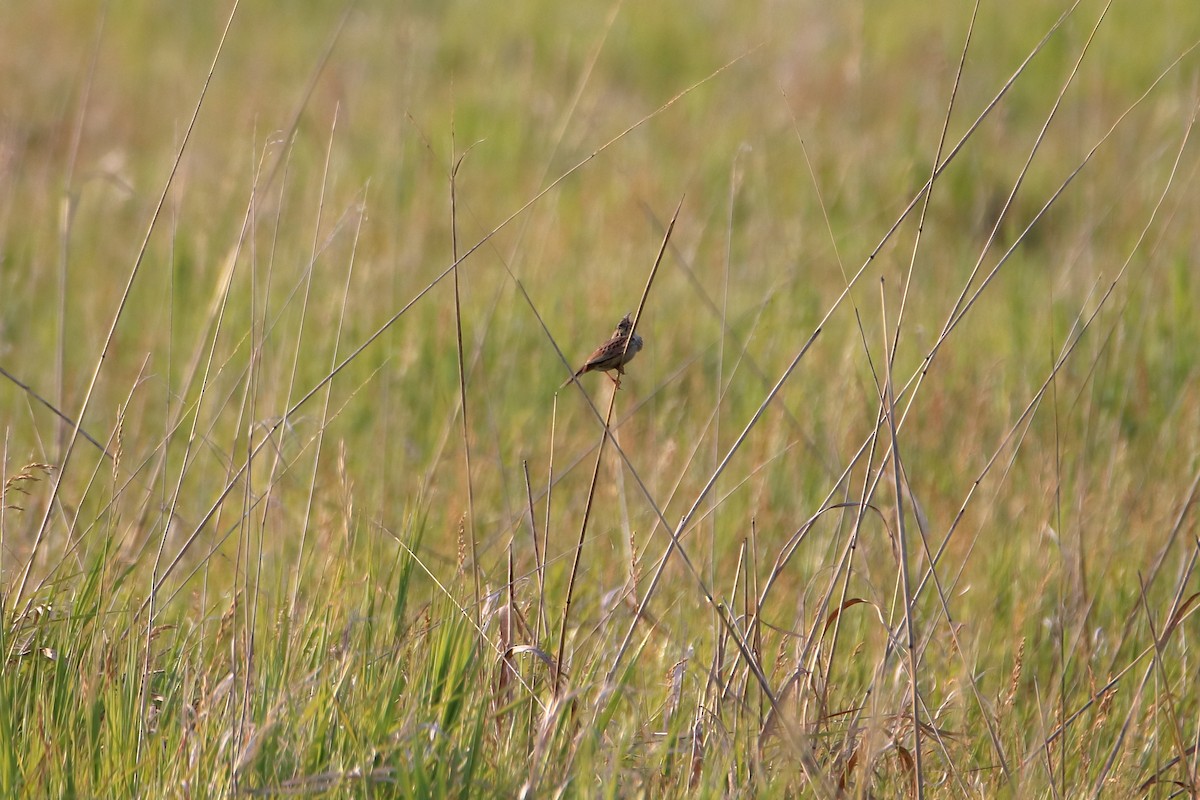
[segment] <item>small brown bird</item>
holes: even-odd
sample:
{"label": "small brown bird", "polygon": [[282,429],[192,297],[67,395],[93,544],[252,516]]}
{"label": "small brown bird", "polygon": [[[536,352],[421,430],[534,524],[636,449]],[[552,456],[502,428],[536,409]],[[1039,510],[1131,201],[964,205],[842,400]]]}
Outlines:
{"label": "small brown bird", "polygon": [[[608,374],[615,370],[618,377],[609,376],[615,383],[617,388],[620,388],[620,375],[624,375],[624,368],[643,347],[643,338],[639,335],[631,336],[633,325],[630,315],[626,313],[609,339],[592,353],[581,368],[574,375],[574,379],[592,371],[602,371]],[[569,379],[562,387],[571,382]]]}

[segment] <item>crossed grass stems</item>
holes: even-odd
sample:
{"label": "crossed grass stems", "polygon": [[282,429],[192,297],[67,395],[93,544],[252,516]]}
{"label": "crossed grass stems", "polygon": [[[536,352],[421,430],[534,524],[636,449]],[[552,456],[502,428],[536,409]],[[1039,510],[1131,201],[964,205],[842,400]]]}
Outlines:
{"label": "crossed grass stems", "polygon": [[[934,722],[935,714],[925,707],[919,684],[921,654],[932,639],[918,636],[912,609],[931,582],[937,599],[937,606],[968,674],[972,674],[963,649],[960,647],[947,597],[953,593],[953,581],[949,587],[944,586],[936,568],[976,492],[1006,452],[1016,455],[1030,420],[1048,391],[1053,389],[1057,374],[1107,304],[1162,208],[1195,122],[1194,114],[1183,135],[1173,168],[1140,235],[1116,275],[1089,314],[1076,321],[1076,327],[1065,337],[1064,344],[1048,374],[972,483],[957,514],[937,548],[931,552],[925,520],[910,491],[900,450],[900,434],[921,386],[943,345],[1015,250],[1127,116],[1196,45],[1185,50],[1112,125],[1050,197],[995,264],[977,283],[986,256],[1058,109],[1077,72],[1073,71],[1064,84],[984,246],[934,345],[922,360],[920,367],[897,390],[891,374],[904,320],[904,301],[896,315],[890,341],[885,336],[882,373],[875,365],[864,333],[862,346],[871,366],[879,404],[874,429],[833,482],[833,487],[816,511],[781,548],[753,608],[762,608],[772,587],[817,520],[829,512],[853,512],[854,523],[814,617],[798,662],[811,666],[811,674],[821,667],[816,648],[832,625],[831,650],[826,660],[832,670],[842,611],[859,599],[846,596],[860,526],[868,513],[884,513],[871,503],[882,480],[890,473],[895,489],[895,529],[889,529],[897,564],[904,617],[898,623],[888,623],[888,644],[884,664],[875,674],[880,675],[888,660],[903,652],[906,657],[900,660],[910,679],[911,751],[913,784],[919,797],[924,789],[922,736],[931,738],[944,754],[946,746]],[[830,777],[817,761],[807,735],[780,706],[780,696],[773,688],[760,663],[753,643],[761,635],[762,620],[748,608],[744,617],[736,618],[729,606],[717,600],[686,552],[684,538],[723,502],[771,460],[759,465],[706,511],[700,512],[717,481],[768,408],[776,406],[777,397],[828,321],[849,299],[862,332],[860,308],[853,293],[880,250],[889,242],[904,221],[919,207],[922,230],[930,195],[938,178],[1021,75],[1031,60],[1075,10],[1077,2],[1059,18],[958,141],[943,155],[945,136],[954,106],[954,93],[946,110],[935,166],[928,180],[912,199],[854,275],[847,276],[842,291],[778,379],[771,385],[766,374],[745,351],[744,341],[739,357],[770,389],[678,524],[671,526],[661,509],[670,504],[683,479],[683,470],[665,505],[656,503],[616,436],[613,424],[616,392],[611,393],[606,413],[602,414],[586,392],[581,392],[588,409],[602,428],[599,442],[593,446],[596,457],[564,599],[557,651],[554,658],[541,648],[536,651],[553,670],[553,691],[556,699],[567,691],[563,664],[567,661],[565,649],[575,585],[579,570],[601,463],[608,442],[627,469],[656,520],[651,537],[660,523],[670,540],[656,562],[655,570],[639,601],[626,633],[603,679],[605,687],[619,685],[624,670],[633,666],[623,665],[639,624],[648,618],[648,607],[672,556],[677,557],[712,608],[724,632],[734,643],[747,671],[755,679],[771,707],[770,724],[791,746],[807,776],[825,794],[836,793]],[[662,106],[621,132],[545,186],[544,188],[460,256],[457,242],[457,199],[454,184],[463,157],[458,157],[449,174],[452,195],[453,262],[345,358],[333,364],[327,375],[289,407],[286,412],[260,428],[264,431],[224,488],[172,559],[163,563],[166,539],[165,533],[156,553],[151,590],[130,627],[143,618],[148,638],[155,622],[156,613],[171,602],[179,590],[160,598],[166,582],[175,573],[205,527],[212,522],[236,486],[245,479],[250,466],[300,408],[325,391],[321,433],[329,416],[328,391],[335,377],[369,347],[418,302],[449,275],[454,274],[460,407],[469,494],[471,565],[475,596],[473,614],[454,602],[475,628],[481,644],[507,661],[514,654],[513,645],[503,652],[486,636],[480,615],[482,606],[473,500],[470,500],[471,464],[468,444],[466,377],[468,373],[462,340],[461,308],[458,301],[459,267],[485,243],[494,249],[493,238],[546,194],[631,132],[668,109],[681,98],[716,77],[739,59],[729,63],[667,101]],[[1168,623],[1153,644],[1117,672],[1115,677],[1086,703],[1064,719],[1045,740],[1046,748],[1054,741],[1090,706],[1108,694],[1137,664],[1152,655],[1151,662],[1138,688],[1139,695],[1160,657],[1162,643],[1195,611],[1192,598],[1184,599],[1183,590],[1194,569],[1194,557],[1181,577],[1168,615]],[[126,287],[103,348],[107,353],[204,98],[238,5],[234,5],[194,112],[126,283]],[[26,600],[30,570],[40,548],[70,457],[79,438],[90,439],[77,422],[72,427],[61,468],[55,477],[49,503],[35,539],[34,546],[12,599],[11,611],[19,623],[32,600]],[[551,473],[542,496],[535,498],[527,478],[528,512],[535,544],[536,571],[539,582],[539,631],[544,617],[545,542],[549,527],[549,496],[555,479],[553,478],[553,452],[551,452]],[[634,316],[635,333],[682,207],[682,198],[666,228],[660,248],[648,276]],[[1012,777],[1011,756],[1005,753],[992,720],[973,680],[968,683],[985,722],[1000,769],[1010,781]],[[565,370],[572,368],[521,282],[500,258],[515,286],[542,327],[547,341],[555,350]],[[676,261],[698,289],[705,308],[714,313],[722,326],[722,333],[736,345],[737,339],[722,310],[704,291],[681,256]],[[282,149],[261,186],[256,176],[242,231],[243,239],[250,227],[255,212],[254,198],[273,183],[283,160]],[[844,493],[854,470],[866,455],[866,469],[859,499],[836,500],[838,493]],[[543,527],[543,543],[538,554],[537,533],[533,523],[533,501],[545,496],[547,505],[547,525]],[[926,566],[915,587],[908,574],[910,544],[919,544]],[[99,358],[80,411],[74,418],[83,421],[104,360]],[[1153,584],[1164,562],[1168,548],[1176,541],[1179,525],[1161,552],[1145,585]],[[904,300],[911,284],[912,270],[920,247],[920,234],[915,237],[907,275],[903,284]],[[193,575],[241,524],[233,523],[191,573]],[[916,521],[919,535],[911,536],[907,524],[903,504],[906,497],[914,505],[912,517]],[[315,71],[309,90],[326,62],[340,31],[340,25]],[[1120,742],[1115,747],[1093,788],[1098,791],[1111,767]],[[233,265],[240,250],[241,239],[228,261],[224,292],[228,293]],[[57,565],[41,580],[28,597],[37,596],[57,570]],[[307,93],[301,101],[286,140],[294,135],[301,111],[307,103]],[[164,441],[177,433],[184,417],[182,408]],[[511,607],[514,581],[523,579],[512,574],[511,565],[507,584]],[[885,332],[888,331],[886,294],[881,305]],[[1026,764],[1043,754],[1037,747],[1022,760]],[[547,714],[552,707],[545,705],[531,688],[530,695]],[[699,438],[686,463],[693,463],[704,436]],[[1090,36],[1079,54],[1076,71],[1093,39]],[[253,499],[245,511],[247,515],[270,491]],[[705,427],[708,431],[721,405],[719,400]],[[800,425],[785,408],[781,411],[795,428]],[[437,581],[432,571],[411,552],[413,559]],[[964,39],[963,60],[971,42],[971,30]],[[314,237],[312,262],[315,262],[320,250]],[[216,330],[220,328],[222,318],[219,312],[213,318]],[[854,729],[866,703],[855,712]],[[204,402],[204,385],[196,401],[196,406]],[[955,86],[962,75],[963,61],[958,66]],[[203,360],[198,349],[193,365],[199,365]],[[70,548],[78,547],[84,536],[76,537]],[[178,500],[178,488],[172,498],[172,510]],[[135,475],[150,462],[149,458],[134,472]],[[1092,36],[1103,20],[1102,14],[1093,29]],[[954,778],[961,786],[961,776],[953,771]],[[1200,472],[1191,489],[1194,496]],[[938,623],[937,619],[926,621],[928,627]],[[638,412],[636,407],[624,419]],[[70,418],[55,409],[59,417]],[[732,228],[732,201],[729,223]],[[330,132],[330,147],[335,136]],[[510,527],[520,523],[514,518]]]}

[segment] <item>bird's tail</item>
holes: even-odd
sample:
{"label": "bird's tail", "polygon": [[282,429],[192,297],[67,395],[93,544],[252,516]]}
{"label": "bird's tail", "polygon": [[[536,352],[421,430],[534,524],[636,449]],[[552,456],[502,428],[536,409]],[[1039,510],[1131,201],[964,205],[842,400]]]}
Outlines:
{"label": "bird's tail", "polygon": [[587,370],[586,366],[576,371],[572,377],[568,379],[562,384],[558,388],[559,391],[564,388],[571,383],[574,379],[578,378],[584,374]]}

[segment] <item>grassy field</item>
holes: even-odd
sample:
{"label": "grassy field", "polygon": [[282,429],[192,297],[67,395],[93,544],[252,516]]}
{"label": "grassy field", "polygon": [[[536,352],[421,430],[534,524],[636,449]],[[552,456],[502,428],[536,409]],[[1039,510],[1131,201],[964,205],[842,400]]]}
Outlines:
{"label": "grassy field", "polygon": [[[10,3],[0,27],[0,608],[0,795],[7,797],[630,797],[1176,797],[1200,787],[1197,488],[1200,483],[1200,149],[1194,130],[1200,90],[1200,3],[1007,2],[581,2],[103,3]],[[616,390],[601,373],[557,389],[627,311],[647,343]]]}

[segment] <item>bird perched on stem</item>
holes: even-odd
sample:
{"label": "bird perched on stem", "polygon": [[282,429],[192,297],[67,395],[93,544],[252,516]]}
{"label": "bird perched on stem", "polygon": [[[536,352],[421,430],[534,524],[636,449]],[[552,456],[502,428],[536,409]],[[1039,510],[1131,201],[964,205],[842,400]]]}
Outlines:
{"label": "bird perched on stem", "polygon": [[[587,359],[582,367],[574,374],[573,379],[591,371],[616,372],[618,377],[609,376],[620,389],[620,375],[624,375],[624,368],[643,347],[643,338],[639,335],[632,335],[633,325],[630,314],[626,314],[608,340],[597,348]],[[560,389],[570,383],[571,378],[558,388]]]}

